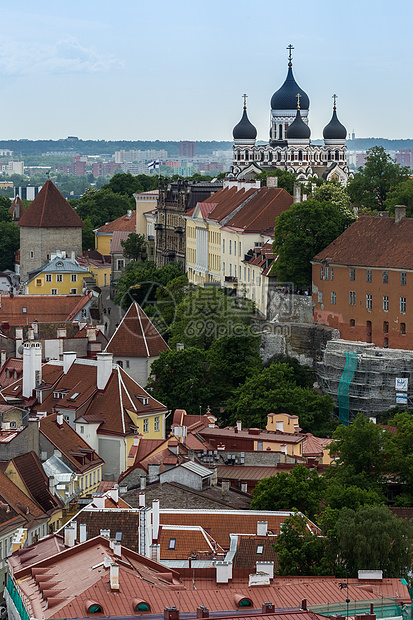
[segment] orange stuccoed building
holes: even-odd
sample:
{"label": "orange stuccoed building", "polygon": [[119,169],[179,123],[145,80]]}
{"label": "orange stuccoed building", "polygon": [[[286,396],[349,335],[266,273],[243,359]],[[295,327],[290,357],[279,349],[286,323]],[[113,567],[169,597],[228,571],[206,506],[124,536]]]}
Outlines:
{"label": "orange stuccoed building", "polygon": [[389,217],[386,211],[375,217],[362,216],[340,236],[312,260],[312,284],[314,307],[314,321],[339,329],[341,338],[345,340],[371,342],[377,346],[404,349],[413,349],[413,218],[406,218],[406,206],[395,206],[395,218]]}

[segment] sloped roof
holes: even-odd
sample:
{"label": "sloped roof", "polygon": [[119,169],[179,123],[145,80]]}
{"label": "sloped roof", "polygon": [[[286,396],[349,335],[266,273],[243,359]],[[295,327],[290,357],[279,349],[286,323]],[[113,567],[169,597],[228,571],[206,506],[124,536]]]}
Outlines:
{"label": "sloped roof", "polygon": [[100,535],[100,530],[110,530],[110,538],[115,539],[117,531],[122,533],[121,544],[125,547],[134,551],[138,551],[138,542],[137,537],[138,533],[139,511],[125,508],[121,509],[98,509],[87,506],[73,517],[77,524],[78,538],[79,536],[79,524],[86,524],[87,537],[90,539]]}
{"label": "sloped roof", "polygon": [[113,233],[115,231],[127,231],[130,233],[136,232],[136,210],[133,210],[130,216],[126,214],[102,226],[97,230],[97,234],[109,233]]}
{"label": "sloped roof", "polygon": [[[273,546],[275,542],[275,536],[238,535],[237,548],[233,562],[234,568],[242,568],[255,569],[256,563],[258,561],[270,561],[274,562],[274,571],[278,570],[278,558]],[[257,548],[262,547],[262,550]],[[261,551],[259,554],[257,550]]]}
{"label": "sloped roof", "polygon": [[123,254],[124,249],[121,244],[121,241],[127,240],[131,233],[130,231],[114,231],[110,243],[110,254]]}
{"label": "sloped roof", "polygon": [[395,218],[362,216],[321,252],[314,257],[314,261],[328,260],[329,264],[334,264],[354,266],[364,266],[382,268],[413,269],[413,254],[411,249],[413,242],[413,218],[403,218],[399,223],[395,224]]}
{"label": "sloped roof", "polygon": [[[40,431],[65,457],[74,467],[78,473],[83,473],[100,465],[104,462],[99,456],[76,432],[64,419],[62,425],[57,425],[57,413],[53,413],[40,420]],[[83,454],[85,458],[76,457],[75,454]]]}
{"label": "sloped roof", "polygon": [[79,228],[84,226],[83,222],[68,202],[63,196],[52,182],[49,179],[42,188],[34,200],[20,218],[18,225],[24,227],[35,227],[39,228],[62,227],[67,228],[72,227]]}
{"label": "sloped roof", "polygon": [[105,350],[116,356],[123,357],[141,357],[145,358],[150,357],[157,356],[163,351],[169,350],[168,346],[156,328],[139,305],[135,301],[129,308],[109,342]]}
{"label": "sloped roof", "polygon": [[[271,188],[263,187],[232,217],[225,223],[225,228],[241,230],[246,233],[263,232],[269,231],[273,232],[276,218],[283,212],[289,209],[293,202],[293,198],[285,189],[279,188]],[[211,217],[215,217],[215,210],[211,213]]]}
{"label": "sloped roof", "polygon": [[[53,386],[59,378],[63,371],[61,366],[59,366],[48,364],[42,364],[42,381],[38,388]],[[5,388],[1,390],[1,395],[6,402],[9,399],[22,398],[22,385],[23,381],[21,375],[20,378],[14,381]]]}
{"label": "sloped roof", "polygon": [[[216,553],[223,552],[223,550],[209,534],[200,526],[173,526],[165,525],[161,527],[160,538],[160,556],[161,560],[186,559],[192,555],[196,555],[201,557],[214,557]],[[171,544],[171,539],[175,541]]]}
{"label": "sloped roof", "polygon": [[[16,373],[17,377],[18,378],[22,376],[23,366],[23,362],[22,358],[7,358],[4,364],[0,368],[0,388],[3,388],[15,382],[14,374]],[[9,374],[9,377],[6,376]]]}
{"label": "sloped roof", "polygon": [[12,462],[17,470],[25,486],[32,497],[42,508],[44,511],[49,513],[62,507],[62,503],[55,496],[50,493],[48,483],[48,479],[45,473],[38,457],[33,451],[12,458]]}
{"label": "sloped roof", "polygon": [[275,466],[236,466],[218,465],[217,472],[218,479],[250,481],[256,481],[276,475],[281,471]]}
{"label": "sloped roof", "polygon": [[325,448],[334,440],[325,438],[320,438],[316,437],[310,433],[306,433],[305,439],[303,443],[303,456],[322,456],[324,448]]}
{"label": "sloped roof", "polygon": [[10,325],[21,326],[29,324],[34,321],[43,322],[61,322],[72,321],[78,313],[91,299],[92,293],[85,295],[31,295],[1,296],[0,313],[0,322],[7,321]]}
{"label": "sloped roof", "polygon": [[47,518],[47,515],[37,502],[33,500],[29,497],[2,472],[0,470],[0,499],[7,504],[8,504],[19,514],[29,521]]}
{"label": "sloped roof", "polygon": [[50,261],[40,268],[29,272],[29,276],[34,273],[37,274],[45,272],[52,273],[79,273],[83,274],[90,273],[88,269],[82,266],[75,260],[68,258],[56,257]]}

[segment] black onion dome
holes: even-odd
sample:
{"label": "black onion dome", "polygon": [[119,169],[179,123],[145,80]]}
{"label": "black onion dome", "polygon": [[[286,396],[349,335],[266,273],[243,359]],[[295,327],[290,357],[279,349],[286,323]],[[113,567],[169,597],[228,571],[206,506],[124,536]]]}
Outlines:
{"label": "black onion dome", "polygon": [[347,131],[345,127],[340,123],[337,117],[336,110],[334,107],[332,118],[329,123],[325,127],[323,131],[323,138],[329,140],[334,140],[338,139],[341,140],[345,140],[347,135]]}
{"label": "black onion dome", "polygon": [[287,130],[286,134],[287,140],[292,139],[309,139],[311,134],[310,128],[308,126],[301,118],[300,110],[298,108],[297,112],[296,117]]}
{"label": "black onion dome", "polygon": [[297,108],[297,94],[301,94],[300,101],[300,108],[304,110],[309,110],[309,96],[299,87],[294,78],[291,65],[289,65],[287,76],[284,83],[279,90],[274,93],[271,99],[271,109],[276,110],[292,110]]}
{"label": "black onion dome", "polygon": [[243,114],[241,119],[239,123],[234,127],[233,132],[233,136],[234,140],[246,139],[251,140],[255,140],[257,135],[257,131],[253,124],[249,120],[247,115],[246,108],[244,108]]}

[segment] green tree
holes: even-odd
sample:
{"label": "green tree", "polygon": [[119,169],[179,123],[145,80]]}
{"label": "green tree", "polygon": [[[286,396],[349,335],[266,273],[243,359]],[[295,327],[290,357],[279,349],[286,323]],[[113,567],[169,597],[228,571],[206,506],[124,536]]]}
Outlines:
{"label": "green tree", "polygon": [[390,155],[388,155],[383,146],[375,146],[367,151],[368,158],[364,167],[361,167],[352,180],[349,181],[347,188],[352,203],[361,207],[382,209],[388,194],[390,190],[409,178],[409,168],[403,168],[394,162]]}
{"label": "green tree", "polygon": [[7,269],[14,271],[14,256],[20,245],[20,236],[18,228],[14,222],[6,221],[0,221],[0,271],[3,271]]}
{"label": "green tree", "polygon": [[352,222],[356,220],[357,218],[350,206],[350,196],[344,187],[336,181],[330,181],[324,183],[316,188],[314,194],[313,198],[320,202],[328,202],[337,206],[341,212],[346,221]]}
{"label": "green tree", "polygon": [[279,567],[277,571],[278,575],[289,575],[293,576],[300,575],[306,576],[315,575],[329,575],[333,574],[334,567],[328,560],[327,546],[329,541],[325,538],[316,535],[308,529],[306,516],[296,513],[284,520],[282,529],[274,546],[277,555]]}
{"label": "green tree", "polygon": [[384,504],[384,497],[381,492],[370,489],[361,488],[354,485],[346,485],[342,484],[337,480],[331,479],[326,488],[325,501],[326,505],[332,510],[338,511],[344,507],[356,510],[361,506],[366,505],[373,505]]}
{"label": "green tree", "polygon": [[141,234],[131,233],[126,240],[121,240],[121,245],[123,249],[123,254],[126,258],[137,261],[140,258],[145,241],[145,237]]}
{"label": "green tree", "polygon": [[296,175],[292,174],[280,169],[276,169],[278,170],[266,172],[268,171],[264,171],[255,177],[257,179],[263,181],[265,185],[268,177],[273,176],[278,176],[278,187],[283,188],[292,196],[294,188],[294,184],[296,181]]}
{"label": "green tree", "polygon": [[413,506],[413,454],[412,450],[413,440],[413,417],[411,413],[405,412],[398,412],[388,424],[396,429],[388,429],[385,435],[386,439],[386,452],[388,460],[388,468],[390,472],[398,481],[402,487],[402,492],[397,498],[397,505],[406,506]]}
{"label": "green tree", "polygon": [[186,346],[195,346],[206,351],[216,339],[231,336],[239,337],[246,336],[252,333],[251,324],[255,311],[253,303],[246,299],[240,299],[229,295],[216,287],[190,289],[177,308],[176,318],[171,328],[171,335],[170,346],[174,346],[178,343],[182,343]]}
{"label": "green tree", "polygon": [[103,189],[111,190],[113,193],[126,195],[132,197],[134,193],[137,193],[157,189],[158,185],[158,176],[142,175],[133,175],[129,173],[117,173],[111,178],[107,184],[103,186]]}
{"label": "green tree", "polygon": [[210,393],[207,383],[207,366],[205,356],[205,352],[194,347],[190,347],[179,351],[173,350],[162,352],[158,359],[154,360],[151,367],[151,375],[147,385],[153,389],[153,395],[169,409],[173,411],[178,408],[185,409],[188,414],[197,415],[200,411],[200,407],[204,409],[209,405]]}
{"label": "green tree", "polygon": [[80,199],[76,199],[69,201],[72,206],[83,220],[89,217],[94,228],[99,227],[120,217],[125,214],[129,209],[133,209],[134,205],[134,200],[124,195],[118,194],[109,189],[100,189],[102,190],[88,189]]}
{"label": "green tree", "polygon": [[333,436],[334,440],[330,445],[330,453],[336,456],[335,464],[330,467],[326,474],[346,486],[353,485],[363,489],[371,489],[381,494],[381,479],[386,466],[385,443],[385,434],[383,428],[367,418],[363,413],[359,413],[349,426],[339,425],[334,432]]}
{"label": "green tree", "polygon": [[280,214],[276,220],[273,247],[279,258],[274,265],[273,271],[277,274],[279,281],[292,282],[297,286],[309,285],[311,281],[311,259],[342,233],[353,222],[353,216],[347,215],[337,205],[330,202],[321,202],[314,200],[311,200],[293,204],[289,210]]}
{"label": "green tree", "polygon": [[407,217],[413,217],[413,179],[408,179],[398,184],[387,193],[387,197],[384,203],[385,208],[389,211],[392,216],[394,216],[394,207],[397,205],[403,205],[407,207],[406,213]]}
{"label": "green tree", "polygon": [[408,521],[395,517],[386,506],[362,506],[355,511],[345,507],[341,510],[335,526],[335,533],[334,542],[337,554],[340,558],[348,575],[356,578],[358,569],[378,569],[383,571],[383,576],[397,578],[406,577],[411,569],[413,558],[413,525]]}
{"label": "green tree", "polygon": [[95,237],[94,228],[91,221],[89,217],[87,217],[83,220],[85,225],[82,229],[82,247],[83,251],[92,250],[95,248]]}
{"label": "green tree", "polygon": [[12,201],[8,198],[4,196],[0,196],[0,222],[11,222],[12,220],[12,214],[9,212],[11,207]]}
{"label": "green tree", "polygon": [[269,359],[264,365],[264,367],[268,367],[273,364],[280,363],[287,364],[293,371],[293,379],[297,386],[311,388],[315,380],[315,374],[312,368],[302,364],[295,358],[282,354],[276,354]]}
{"label": "green tree", "polygon": [[317,470],[310,470],[300,464],[294,467],[289,473],[283,472],[260,481],[253,490],[253,499],[249,507],[254,510],[299,510],[312,520],[317,515],[320,511],[320,503],[324,495],[326,484],[324,478],[319,476]]}
{"label": "green tree", "polygon": [[234,395],[228,400],[227,414],[233,421],[240,420],[246,425],[265,428],[268,413],[287,413],[291,415],[298,415],[300,424],[304,432],[310,432],[323,436],[331,430],[331,414],[333,406],[332,401],[329,396],[321,396],[310,389],[297,386],[294,380],[294,372],[290,365],[279,363],[263,369],[260,373],[256,372],[234,391]]}

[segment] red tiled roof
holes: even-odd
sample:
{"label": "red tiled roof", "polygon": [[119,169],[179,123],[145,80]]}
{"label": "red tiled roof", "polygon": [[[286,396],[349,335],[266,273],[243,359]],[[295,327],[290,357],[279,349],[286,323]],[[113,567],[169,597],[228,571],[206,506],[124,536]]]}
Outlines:
{"label": "red tiled roof", "polygon": [[362,216],[312,260],[321,261],[328,259],[331,264],[375,267],[380,268],[413,269],[413,254],[411,250],[413,239],[413,218],[404,218],[397,225],[394,218],[384,217],[376,217]]}
{"label": "red tiled roof", "polygon": [[33,499],[40,505],[45,512],[50,513],[62,507],[62,502],[50,493],[48,479],[37,455],[33,451],[14,457],[11,461],[18,472],[23,483]]}
{"label": "red tiled roof", "polygon": [[89,293],[85,295],[19,295],[12,297],[8,296],[1,296],[0,313],[0,322],[6,321],[11,325],[18,326],[22,326],[36,321],[41,322],[66,322],[71,321],[85,304],[90,301],[92,295]]}
{"label": "red tiled roof", "polygon": [[303,456],[323,456],[323,449],[329,445],[332,441],[332,439],[320,438],[314,436],[310,433],[306,433],[306,437],[303,443]]}
{"label": "red tiled roof", "polygon": [[[204,557],[213,557],[217,553],[223,552],[223,550],[205,530],[201,526],[176,528],[172,526],[172,528],[162,527],[160,537],[160,556],[161,560],[181,559],[186,560],[191,556],[196,555],[201,559]],[[176,542],[171,543],[171,539]]]}
{"label": "red tiled roof", "polygon": [[[273,536],[240,535],[238,538],[237,549],[234,558],[234,568],[242,568],[255,569],[257,561],[274,562],[274,571],[276,572],[278,568],[278,558],[273,546],[277,539]],[[262,549],[258,549],[260,546]],[[260,550],[260,553],[256,552]]]}
{"label": "red tiled roof", "polygon": [[7,504],[8,504],[18,513],[30,521],[36,520],[48,518],[46,514],[37,502],[36,502],[29,497],[2,472],[0,470],[0,499]]}
{"label": "red tiled roof", "polygon": [[235,480],[256,481],[276,475],[281,471],[275,466],[225,466],[218,465],[217,472],[218,479]]}
{"label": "red tiled roof", "polygon": [[168,346],[164,340],[140,306],[136,303],[132,303],[106,347],[106,351],[120,357],[142,357],[144,358],[158,356],[163,351],[169,350]]}
{"label": "red tiled roof", "polygon": [[248,432],[256,429],[243,429],[237,432],[237,429],[231,427],[221,428],[215,427],[217,428],[204,428],[198,431],[201,436],[211,439],[231,438],[231,440],[238,439],[250,439],[251,441],[255,441],[259,439],[267,442],[298,443],[302,442],[304,439],[304,435],[296,433],[285,433],[274,431],[269,431],[257,429],[257,434]]}
{"label": "red tiled roof", "polygon": [[259,190],[257,188],[253,188],[246,190],[243,188],[231,187],[233,188],[225,188],[217,192],[203,203],[198,203],[203,217],[216,221],[219,221],[225,217],[230,215],[233,211]]}
{"label": "red tiled roof", "polygon": [[[4,388],[13,383],[22,376],[23,362],[22,358],[7,358],[4,364],[0,369],[0,388]],[[9,374],[9,376],[6,375]]]}
{"label": "red tiled roof", "polygon": [[52,182],[48,180],[28,208],[22,215],[18,223],[19,226],[44,228],[55,227],[74,227],[79,228],[84,226],[84,223],[67,201]]}
{"label": "red tiled roof", "polygon": [[[104,462],[95,451],[91,452],[91,448],[64,419],[61,427],[57,423],[57,414],[53,413],[40,420],[40,431],[65,457],[76,469],[77,473],[83,473],[100,465]],[[84,454],[83,458],[74,456],[73,453],[78,454]]]}
{"label": "red tiled roof", "polygon": [[[47,386],[49,387],[53,386],[63,372],[62,366],[50,364],[42,364],[42,381],[38,388]],[[1,395],[6,402],[8,399],[23,398],[22,393],[22,377],[5,388],[1,390]],[[17,390],[13,389],[18,386]],[[34,404],[34,400],[32,404]]]}
{"label": "red tiled roof", "polygon": [[97,232],[98,235],[104,233],[112,233],[115,231],[127,231],[130,233],[134,233],[136,230],[136,212],[134,209],[130,217],[126,214],[100,227]]}
{"label": "red tiled roof", "polygon": [[114,231],[110,243],[110,254],[123,254],[123,248],[120,241],[126,241],[132,232],[126,231]]}
{"label": "red tiled roof", "polygon": [[[255,195],[230,219],[225,224],[225,228],[235,228],[247,233],[271,231],[273,232],[276,218],[284,211],[288,210],[293,202],[292,196],[282,188],[261,188],[256,195]],[[212,217],[216,214],[214,210]]]}

